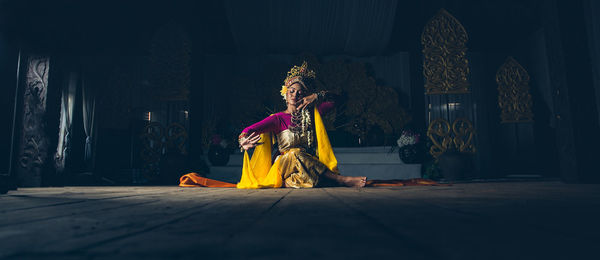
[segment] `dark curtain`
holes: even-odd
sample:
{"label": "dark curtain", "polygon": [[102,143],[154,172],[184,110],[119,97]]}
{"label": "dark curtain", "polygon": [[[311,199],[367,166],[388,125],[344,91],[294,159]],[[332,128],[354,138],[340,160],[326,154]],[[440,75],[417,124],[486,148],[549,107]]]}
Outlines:
{"label": "dark curtain", "polygon": [[95,118],[96,98],[95,93],[91,84],[87,84],[85,78],[82,78],[81,83],[82,91],[83,123],[85,134],[85,138],[84,159],[87,170],[93,170],[94,165],[93,146],[93,141],[95,137]]}
{"label": "dark curtain", "polygon": [[391,0],[348,0],[326,1],[317,0],[299,1],[284,1],[280,0],[258,1],[230,1],[225,1],[225,6],[231,30],[238,49],[241,53],[292,53],[309,52],[317,54],[327,54],[374,55],[381,54],[387,47],[394,23],[397,1]]}
{"label": "dark curtain", "polygon": [[[94,155],[93,142],[96,134],[95,127],[95,119],[96,97],[91,84],[87,84],[85,72],[77,71],[72,71],[67,73],[65,81],[65,85],[62,90],[59,133],[58,142],[55,157],[57,172],[64,172],[66,168],[81,164],[80,157],[76,158],[70,155],[74,148],[82,146],[84,147],[84,154],[83,158],[86,171],[92,171],[94,166]],[[74,108],[81,106],[81,114]],[[67,167],[67,161],[76,160],[71,163]],[[75,138],[75,136],[80,136],[84,134],[83,138]],[[79,133],[83,126],[83,133]],[[84,145],[79,142],[85,141]]]}
{"label": "dark curtain", "polygon": [[58,142],[55,156],[56,168],[57,172],[64,172],[67,159],[69,156],[71,145],[72,130],[73,112],[76,99],[77,84],[79,78],[79,74],[75,72],[70,72],[66,78],[65,86],[62,88],[61,101],[60,122]]}

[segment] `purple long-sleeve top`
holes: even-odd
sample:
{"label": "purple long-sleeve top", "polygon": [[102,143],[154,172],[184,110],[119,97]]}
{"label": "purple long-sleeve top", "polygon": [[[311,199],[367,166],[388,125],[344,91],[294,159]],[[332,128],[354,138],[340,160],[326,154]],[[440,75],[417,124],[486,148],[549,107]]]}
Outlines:
{"label": "purple long-sleeve top", "polygon": [[[261,134],[265,132],[273,132],[277,134],[282,131],[288,129],[291,124],[291,114],[283,112],[279,112],[272,115],[244,129],[241,133],[250,133],[254,132],[258,134]],[[320,114],[325,114],[333,109],[335,103],[331,101],[327,101],[319,104],[317,108]]]}

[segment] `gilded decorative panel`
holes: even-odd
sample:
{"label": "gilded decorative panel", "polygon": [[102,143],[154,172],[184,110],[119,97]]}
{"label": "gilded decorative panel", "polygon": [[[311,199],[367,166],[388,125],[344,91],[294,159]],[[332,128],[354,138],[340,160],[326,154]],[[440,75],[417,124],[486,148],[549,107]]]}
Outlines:
{"label": "gilded decorative panel", "polygon": [[428,128],[427,135],[431,141],[432,145],[429,152],[436,159],[441,155],[447,151],[450,150],[467,153],[475,153],[476,149],[473,143],[473,140],[475,132],[471,121],[465,118],[458,118],[451,124],[446,120],[442,118],[437,118],[431,122]]}
{"label": "gilded decorative panel", "polygon": [[423,73],[426,80],[425,85],[426,94],[458,94],[469,93],[469,83],[467,79],[469,72],[469,65],[466,56],[467,49],[466,44],[468,37],[466,31],[459,21],[442,8],[425,26],[421,38],[421,42],[423,46],[424,61],[423,62]]}
{"label": "gilded decorative panel", "polygon": [[532,98],[529,92],[529,82],[530,78],[526,70],[512,57],[508,57],[504,64],[499,69],[496,75],[496,81],[498,85],[498,103],[501,110],[501,122],[504,123],[527,122],[533,122],[532,102]]}
{"label": "gilded decorative panel", "polygon": [[453,141],[454,147],[457,151],[462,152],[474,153],[476,151],[475,147],[473,143],[473,138],[475,133],[473,125],[469,119],[463,118],[456,118],[452,125],[452,128],[454,136]]}
{"label": "gilded decorative panel", "polygon": [[437,118],[431,122],[428,128],[427,135],[431,141],[432,145],[429,152],[435,158],[444,153],[452,143],[451,132],[451,127],[448,121],[442,118]]}

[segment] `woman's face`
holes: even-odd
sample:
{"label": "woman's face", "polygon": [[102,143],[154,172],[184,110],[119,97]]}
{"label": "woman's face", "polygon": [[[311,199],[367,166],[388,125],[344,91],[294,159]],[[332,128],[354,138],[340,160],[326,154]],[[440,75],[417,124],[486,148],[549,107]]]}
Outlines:
{"label": "woman's face", "polygon": [[292,105],[296,105],[304,96],[304,90],[301,84],[299,83],[295,83],[290,86],[287,89],[286,99],[289,104]]}

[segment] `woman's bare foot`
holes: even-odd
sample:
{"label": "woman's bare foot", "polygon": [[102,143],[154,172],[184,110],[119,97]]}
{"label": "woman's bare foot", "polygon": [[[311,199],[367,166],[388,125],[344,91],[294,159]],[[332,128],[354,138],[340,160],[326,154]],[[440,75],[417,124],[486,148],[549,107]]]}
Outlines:
{"label": "woman's bare foot", "polygon": [[336,182],[341,185],[349,187],[364,187],[366,184],[366,179],[368,178],[361,176],[362,177],[345,176],[337,174],[335,174],[330,171],[326,171],[323,175],[324,177],[332,180]]}
{"label": "woman's bare foot", "polygon": [[364,187],[366,184],[366,177],[361,177],[343,176],[339,176],[339,178],[338,182],[343,185],[349,187]]}

